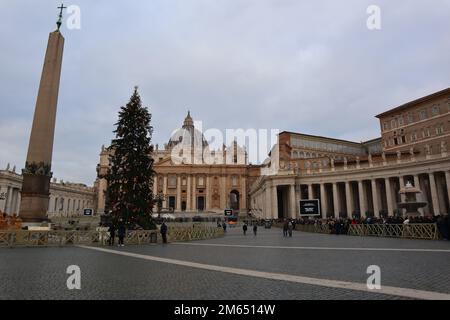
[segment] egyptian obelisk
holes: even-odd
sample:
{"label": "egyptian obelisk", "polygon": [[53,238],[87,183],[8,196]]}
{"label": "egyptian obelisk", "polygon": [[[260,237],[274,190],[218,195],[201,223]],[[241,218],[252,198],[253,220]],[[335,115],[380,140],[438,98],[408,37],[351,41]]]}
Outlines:
{"label": "egyptian obelisk", "polygon": [[23,181],[21,194],[20,217],[26,223],[39,223],[47,220],[47,214],[49,203],[52,158],[55,126],[60,79],[63,58],[64,38],[60,31],[62,16],[62,11],[65,7],[62,4],[57,25],[57,30],[51,33],[50,32],[45,58],[35,109],[26,162],[23,172]]}

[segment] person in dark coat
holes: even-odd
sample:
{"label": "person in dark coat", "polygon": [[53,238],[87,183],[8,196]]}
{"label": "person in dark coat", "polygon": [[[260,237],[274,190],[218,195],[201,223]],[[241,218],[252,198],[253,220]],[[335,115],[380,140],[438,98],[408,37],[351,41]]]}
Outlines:
{"label": "person in dark coat", "polygon": [[124,240],[126,233],[126,229],[125,224],[122,220],[119,225],[118,232],[119,242],[119,246],[124,246]]}
{"label": "person in dark coat", "polygon": [[115,242],[115,237],[116,229],[113,223],[109,226],[109,230],[108,230],[110,234],[109,244],[110,246],[114,246]]}
{"label": "person in dark coat", "polygon": [[244,235],[246,235],[248,228],[246,222],[243,226],[243,231]]}
{"label": "person in dark coat", "polygon": [[293,233],[293,226],[292,222],[289,222],[288,225],[288,231],[289,237],[292,237]]}
{"label": "person in dark coat", "polygon": [[162,226],[161,224],[160,232],[162,236],[163,243],[166,244],[167,242],[167,233],[168,229],[167,225],[163,222]]}
{"label": "person in dark coat", "polygon": [[256,236],[257,235],[257,231],[258,227],[256,223],[253,227],[254,236]]}
{"label": "person in dark coat", "polygon": [[222,226],[225,233],[227,229],[227,226],[225,222],[223,222]]}
{"label": "person in dark coat", "polygon": [[288,233],[288,223],[286,220],[283,225],[283,236],[286,237],[287,237]]}

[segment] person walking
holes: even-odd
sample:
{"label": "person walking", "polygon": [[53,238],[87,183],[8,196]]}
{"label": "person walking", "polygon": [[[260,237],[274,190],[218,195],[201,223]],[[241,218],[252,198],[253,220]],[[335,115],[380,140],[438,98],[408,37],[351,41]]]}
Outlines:
{"label": "person walking", "polygon": [[244,223],[243,228],[243,232],[245,237],[248,229],[248,228],[246,223]]}
{"label": "person walking", "polygon": [[253,227],[253,232],[255,237],[257,235],[257,231],[258,227],[256,223],[255,223]]}
{"label": "person walking", "polygon": [[288,233],[288,223],[286,220],[283,225],[283,236],[286,237],[287,237]]}
{"label": "person walking", "polygon": [[160,229],[161,237],[162,235],[163,244],[167,244],[167,235],[168,229],[167,225],[163,222]]}
{"label": "person walking", "polygon": [[119,224],[118,232],[119,242],[119,246],[124,247],[124,239],[126,234],[126,230],[125,223],[121,220]]}
{"label": "person walking", "polygon": [[114,246],[115,242],[115,237],[116,229],[113,223],[111,223],[109,227],[109,231],[108,229],[110,236],[109,241],[109,245],[112,246]]}
{"label": "person walking", "polygon": [[227,230],[227,226],[225,222],[223,222],[222,226],[225,233]]}
{"label": "person walking", "polygon": [[292,237],[293,231],[293,225],[291,221],[289,221],[288,226],[288,231],[289,237]]}

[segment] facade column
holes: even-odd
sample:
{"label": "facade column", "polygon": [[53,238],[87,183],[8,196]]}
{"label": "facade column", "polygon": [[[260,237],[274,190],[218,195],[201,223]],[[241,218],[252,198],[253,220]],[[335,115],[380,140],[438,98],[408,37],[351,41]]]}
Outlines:
{"label": "facade column", "polygon": [[191,205],[192,211],[197,211],[197,203],[196,194],[197,192],[196,187],[197,189],[196,182],[196,177],[195,174],[192,178],[192,200]]}
{"label": "facade column", "polygon": [[273,218],[271,211],[271,200],[272,202],[271,196],[272,198],[271,191],[271,187],[266,184],[268,184],[266,181],[265,198],[265,204],[264,211],[263,213],[266,219],[270,219]]}
{"label": "facade column", "polygon": [[3,186],[1,186],[0,189],[0,211],[5,212],[6,210],[7,192],[8,192],[7,187]]}
{"label": "facade column", "polygon": [[321,210],[322,218],[326,218],[327,217],[328,207],[327,201],[325,184],[323,183],[321,184],[320,185],[321,205]]}
{"label": "facade column", "polygon": [[362,180],[358,181],[358,189],[359,197],[360,211],[361,217],[366,217],[367,208],[366,193],[365,195],[364,185]]}
{"label": "facade column", "polygon": [[339,203],[338,188],[337,183],[333,183],[333,196],[334,212],[335,218],[339,218],[339,207],[340,207]]}
{"label": "facade column", "polygon": [[375,179],[371,180],[372,191],[372,195],[374,210],[374,215],[376,218],[380,218],[380,202],[378,192],[377,183]]}
{"label": "facade column", "polygon": [[[420,190],[421,190],[419,177],[418,175],[414,175],[414,186]],[[423,193],[420,193],[416,195],[417,199],[415,199],[419,202],[423,202],[424,200]],[[418,211],[423,218],[424,215],[424,210],[423,208],[419,208]]]}
{"label": "facade column", "polygon": [[12,187],[7,187],[6,204],[5,211],[7,214],[11,214],[11,210],[12,196]]}
{"label": "facade column", "polygon": [[272,218],[276,219],[279,218],[278,213],[278,201],[277,186],[275,185],[270,188],[272,188],[271,203],[271,214]]}
{"label": "facade column", "polygon": [[297,204],[295,188],[295,183],[291,185],[290,186],[290,207],[291,217],[292,219],[296,219],[297,217]]}
{"label": "facade column", "polygon": [[191,199],[192,201],[191,192],[191,187],[192,189],[191,182],[191,177],[192,176],[188,175],[187,180],[187,192],[186,209],[187,211],[191,211],[192,210]]}
{"label": "facade column", "polygon": [[394,215],[394,211],[393,198],[391,190],[392,189],[391,186],[390,178],[385,178],[386,194],[387,203],[388,211],[388,216],[392,216]]}
{"label": "facade column", "polygon": [[449,203],[450,205],[450,172],[446,171],[445,174],[446,183],[447,189],[447,195]]}
{"label": "facade column", "polygon": [[159,193],[158,190],[159,192],[158,187],[158,176],[159,175],[155,174],[153,184],[153,194],[156,195]]}
{"label": "facade column", "polygon": [[210,177],[208,174],[206,177],[206,190],[205,195],[206,199],[205,204],[205,211],[209,211],[211,209],[210,194]]}
{"label": "facade column", "polygon": [[227,191],[227,181],[226,176],[222,176],[221,179],[221,197],[220,195],[221,201],[220,199],[222,209],[227,209],[228,207],[228,203],[226,191]]}
{"label": "facade column", "polygon": [[242,189],[242,195],[241,206],[241,210],[245,210],[246,214],[248,212],[247,197],[247,182],[245,176],[243,176],[241,177]]}
{"label": "facade column", "polygon": [[310,184],[308,186],[308,200],[312,200],[314,198],[313,195],[313,186],[314,185]]}
{"label": "facade column", "polygon": [[18,200],[19,200],[19,189],[13,189],[13,206],[12,213],[18,215],[19,211],[18,213],[19,206],[20,204]]}
{"label": "facade column", "polygon": [[[163,180],[163,192],[164,196],[167,196],[167,185],[168,179],[167,175],[164,175]],[[163,209],[168,207],[168,199],[165,198],[165,199],[162,204]]]}
{"label": "facade column", "polygon": [[347,217],[350,218],[352,217],[354,209],[353,206],[353,197],[351,187],[351,185],[349,181],[348,181],[346,182],[345,182],[346,200],[347,213]]}
{"label": "facade column", "polygon": [[176,211],[177,209],[180,213],[182,211],[181,204],[181,176],[178,175],[177,178],[177,188],[176,205]]}
{"label": "facade column", "polygon": [[434,173],[429,173],[430,187],[431,191],[431,195],[433,207],[433,212],[435,216],[439,215],[440,213],[439,203],[436,185],[436,181],[434,175]]}

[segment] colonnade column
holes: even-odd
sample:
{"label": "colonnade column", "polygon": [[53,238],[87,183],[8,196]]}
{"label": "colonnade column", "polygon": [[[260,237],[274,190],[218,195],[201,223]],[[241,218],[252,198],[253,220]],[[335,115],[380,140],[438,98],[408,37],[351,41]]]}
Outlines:
{"label": "colonnade column", "polygon": [[381,217],[380,216],[380,203],[379,199],[377,183],[375,179],[373,179],[372,181],[371,179],[372,193],[373,202],[374,212],[374,216],[377,218]]}
{"label": "colonnade column", "polygon": [[247,187],[246,183],[247,183],[245,176],[241,177],[242,189],[242,194],[241,209],[245,209],[248,210],[247,199]]}
{"label": "colonnade column", "polygon": [[296,219],[297,217],[297,212],[296,203],[297,205],[296,196],[295,187],[295,183],[289,186],[290,192],[290,207],[291,217],[292,219]]}
{"label": "colonnade column", "polygon": [[314,185],[310,184],[308,186],[308,200],[312,200],[314,198],[313,195],[313,186]]}
{"label": "colonnade column", "polygon": [[5,199],[0,199],[0,210],[3,212],[5,212],[6,207],[7,195],[7,187],[0,187],[0,192],[1,196]]}
{"label": "colonnade column", "polygon": [[367,202],[365,200],[366,196],[364,188],[363,181],[361,180],[359,181],[358,182],[358,191],[359,195],[360,213],[361,217],[366,217],[367,206]]}
{"label": "colonnade column", "polygon": [[434,175],[434,173],[429,173],[430,187],[431,191],[431,195],[433,207],[433,212],[435,216],[439,215],[440,213],[439,203],[438,198],[436,185],[436,181]]}
{"label": "colonnade column", "polygon": [[390,216],[394,215],[394,211],[393,198],[392,196],[390,178],[385,178],[386,194],[387,203],[388,211],[388,216]]}
{"label": "colonnade column", "polygon": [[278,218],[278,200],[277,187],[276,185],[271,187],[272,188],[271,203],[271,214],[272,218]]}
{"label": "colonnade column", "polygon": [[349,180],[346,182],[345,183],[346,201],[347,213],[347,217],[351,218],[354,210],[353,205],[353,199],[351,187]]}
{"label": "colonnade column", "polygon": [[[418,175],[414,175],[414,186],[419,189],[420,189],[420,182],[419,177]],[[424,201],[424,198],[422,193],[418,194],[417,193],[416,199],[417,201],[422,202]],[[419,208],[418,211],[422,217],[423,215],[424,217],[424,210],[423,208]]]}
{"label": "colonnade column", "polygon": [[333,196],[334,212],[335,218],[339,218],[339,203],[338,188],[337,183],[333,183]]}
{"label": "colonnade column", "polygon": [[450,172],[446,170],[445,175],[447,190],[447,195],[449,203],[450,205]]}
{"label": "colonnade column", "polygon": [[320,184],[321,205],[322,217],[322,218],[326,218],[327,217],[328,207],[325,184]]}
{"label": "colonnade column", "polygon": [[274,217],[273,216],[271,212],[271,203],[272,199],[271,188],[270,186],[266,186],[265,195],[265,202],[264,215],[266,219],[270,219]]}

